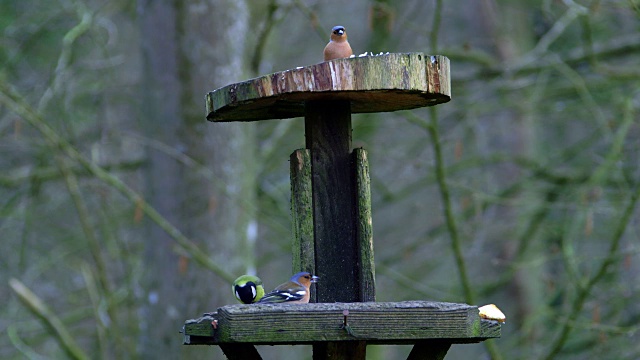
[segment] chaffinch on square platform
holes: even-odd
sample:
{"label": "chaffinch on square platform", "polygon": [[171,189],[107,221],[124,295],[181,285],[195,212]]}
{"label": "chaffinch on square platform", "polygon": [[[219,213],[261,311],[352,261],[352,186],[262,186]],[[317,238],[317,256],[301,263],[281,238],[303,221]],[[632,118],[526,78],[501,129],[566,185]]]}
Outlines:
{"label": "chaffinch on square platform", "polygon": [[232,290],[235,296],[238,301],[245,304],[249,304],[257,302],[264,296],[264,289],[262,281],[259,277],[250,275],[242,275],[235,280],[232,286]]}
{"label": "chaffinch on square platform", "polygon": [[289,281],[278,286],[272,291],[266,294],[258,303],[308,303],[310,298],[310,288],[311,284],[316,282],[319,278],[307,272],[299,272],[291,277]]}
{"label": "chaffinch on square platform", "polygon": [[351,56],[353,52],[347,39],[347,35],[346,30],[343,26],[335,26],[332,28],[332,32],[330,36],[330,41],[324,49],[324,60],[326,61],[334,59],[343,58],[347,58]]}

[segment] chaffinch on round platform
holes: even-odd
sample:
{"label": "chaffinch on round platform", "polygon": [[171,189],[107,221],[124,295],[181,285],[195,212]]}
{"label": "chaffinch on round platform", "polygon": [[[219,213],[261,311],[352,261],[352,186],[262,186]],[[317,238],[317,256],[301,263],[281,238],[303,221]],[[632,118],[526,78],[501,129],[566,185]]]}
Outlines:
{"label": "chaffinch on round platform", "polygon": [[291,277],[289,281],[278,286],[272,291],[268,293],[258,302],[261,303],[308,303],[310,298],[310,288],[311,284],[316,282],[319,278],[307,272],[299,272]]}
{"label": "chaffinch on round platform", "polygon": [[232,286],[232,290],[235,296],[238,301],[245,304],[249,304],[254,303],[260,300],[264,295],[264,290],[262,281],[259,277],[250,275],[242,275],[235,280]]}
{"label": "chaffinch on round platform", "polygon": [[334,59],[350,57],[353,53],[349,43],[347,40],[347,36],[346,29],[342,26],[335,26],[332,28],[332,32],[330,36],[330,41],[324,49],[324,59],[325,61]]}

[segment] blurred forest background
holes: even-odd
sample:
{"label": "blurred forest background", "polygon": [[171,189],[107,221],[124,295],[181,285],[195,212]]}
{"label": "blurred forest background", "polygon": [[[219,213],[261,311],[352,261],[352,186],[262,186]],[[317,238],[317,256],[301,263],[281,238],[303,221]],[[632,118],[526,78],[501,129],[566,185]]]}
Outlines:
{"label": "blurred forest background", "polygon": [[[446,359],[640,359],[640,255],[638,198],[640,194],[640,2],[636,0],[432,0],[278,0],[252,1],[230,0],[190,1],[7,0],[0,2],[0,253],[0,359],[77,358],[131,359],[224,358],[218,347],[183,347],[179,330],[185,320],[234,302],[229,283],[239,274],[257,272],[271,289],[292,273],[288,154],[305,145],[302,119],[216,124],[205,121],[204,96],[207,91],[256,76],[320,62],[332,25],[345,25],[354,52],[422,52],[450,57],[453,101],[430,109],[354,116],[353,146],[368,149],[372,175],[373,215],[378,301],[425,300],[497,304],[508,316],[502,338],[481,344],[453,346]],[[311,359],[309,346],[259,347],[265,359]],[[405,359],[410,346],[369,346],[369,359]]]}

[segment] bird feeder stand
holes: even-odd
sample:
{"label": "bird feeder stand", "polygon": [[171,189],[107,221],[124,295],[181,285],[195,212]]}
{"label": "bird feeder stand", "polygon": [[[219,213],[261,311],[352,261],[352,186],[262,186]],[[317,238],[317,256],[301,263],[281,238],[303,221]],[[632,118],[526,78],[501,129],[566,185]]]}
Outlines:
{"label": "bird feeder stand", "polygon": [[421,53],[394,53],[383,55],[338,59],[267,75],[214,90],[206,95],[207,119],[213,122],[250,121],[304,117],[306,147],[293,152],[290,158],[292,198],[294,271],[308,271],[320,276],[309,304],[275,304],[228,305],[198,319],[188,320],[183,329],[186,344],[218,344],[229,359],[261,359],[254,345],[313,344],[313,359],[365,359],[367,344],[415,344],[408,359],[443,359],[451,344],[477,342],[501,336],[498,322],[480,319],[477,307],[472,305],[421,301],[386,303],[375,302],[375,278],[368,160],[365,149],[351,149],[351,114],[396,111],[436,105],[450,101],[449,59],[443,56],[428,56]]}

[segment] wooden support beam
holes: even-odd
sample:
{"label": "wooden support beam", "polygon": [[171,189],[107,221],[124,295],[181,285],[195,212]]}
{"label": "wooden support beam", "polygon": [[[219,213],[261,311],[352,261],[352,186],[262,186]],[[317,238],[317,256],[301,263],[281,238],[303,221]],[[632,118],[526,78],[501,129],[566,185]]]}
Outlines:
{"label": "wooden support beam", "polygon": [[325,342],[319,343],[313,347],[313,360],[330,360],[343,359],[347,360],[354,359],[366,359],[366,341],[357,341],[355,342]]}
{"label": "wooden support beam", "polygon": [[356,231],[359,263],[357,267],[359,271],[360,301],[367,302],[374,302],[376,298],[375,291],[375,269],[373,239],[372,216],[370,182],[369,166],[367,153],[363,148],[353,149],[352,159],[355,175],[355,185],[356,221]]}
{"label": "wooden support beam", "polygon": [[262,359],[257,350],[253,345],[249,344],[221,344],[219,345],[228,360],[262,360]]}
{"label": "wooden support beam", "polygon": [[320,276],[320,281],[316,284],[317,302],[355,302],[360,301],[357,264],[358,260],[358,252],[355,235],[356,231],[355,221],[354,184],[350,163],[351,141],[351,115],[349,101],[338,101],[334,102],[306,102],[305,124],[306,148],[310,150],[311,158],[311,170],[313,193],[313,207],[316,275]]}
{"label": "wooden support beam", "polygon": [[[292,219],[292,228],[293,239],[292,243],[293,263],[292,273],[296,273],[300,271],[307,271],[313,274],[316,274],[315,262],[312,188],[310,151],[307,149],[300,149],[293,152],[290,156],[291,207]],[[311,302],[316,302],[315,297],[315,287],[312,287],[312,291]]]}
{"label": "wooden support beam", "polygon": [[[351,106],[349,101],[309,101],[305,103],[305,130],[306,148],[310,150],[311,158],[311,172],[313,195],[315,274],[321,278],[316,285],[316,301],[321,302],[350,302],[363,301],[360,293],[359,248],[356,237],[356,205],[354,197],[355,177],[351,164]],[[314,360],[333,359],[345,359],[364,360],[366,356],[366,344],[341,344],[318,342],[313,345]]]}
{"label": "wooden support beam", "polygon": [[[290,156],[291,200],[293,236],[292,246],[293,258],[293,272],[306,271],[316,274],[315,267],[314,232],[311,169],[311,161],[309,149],[300,149],[293,152]],[[364,149],[353,149],[351,156],[352,171],[355,182],[356,238],[358,263],[356,267],[358,271],[359,297],[359,301],[375,301],[375,273],[372,220],[370,182],[369,167],[367,153]],[[311,302],[316,302],[315,293],[312,288]]]}
{"label": "wooden support beam", "polygon": [[452,344],[450,342],[442,340],[423,340],[416,343],[412,349],[407,359],[408,360],[443,360]]}

